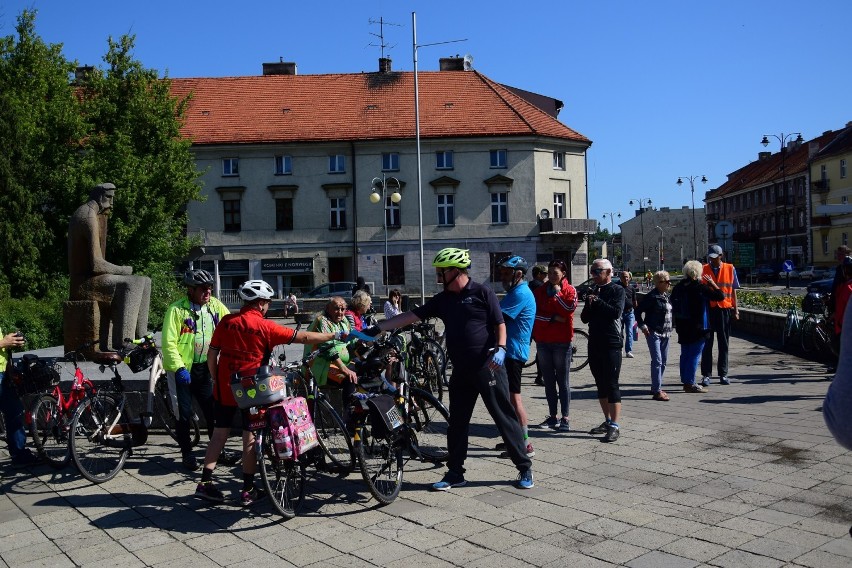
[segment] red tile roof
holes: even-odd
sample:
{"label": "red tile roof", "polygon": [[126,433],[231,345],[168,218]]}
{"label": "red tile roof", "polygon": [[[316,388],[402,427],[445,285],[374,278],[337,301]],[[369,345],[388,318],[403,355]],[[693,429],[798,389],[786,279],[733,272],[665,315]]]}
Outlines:
{"label": "red tile roof", "polygon": [[[415,137],[414,103],[414,78],[411,72],[311,75],[273,75],[240,77],[171,79],[172,93],[181,97],[193,94],[182,133],[198,144],[238,144],[337,141],[383,139],[406,139]],[[531,103],[476,71],[433,71],[418,73],[420,108],[420,130],[422,138],[534,135],[558,138],[589,144],[590,140]]]}
{"label": "red tile roof", "polygon": [[[782,155],[780,150],[766,158],[755,161],[729,174],[726,182],[717,188],[707,193],[705,200],[713,200],[727,195],[734,194],[741,190],[759,187],[775,181],[781,181],[785,176],[782,170]],[[792,149],[787,149],[784,161],[784,169],[788,180],[803,174],[808,170],[809,146],[816,143],[816,150],[824,148],[839,134],[835,131],[828,131],[820,136],[805,142]],[[777,141],[771,138],[772,143]]]}

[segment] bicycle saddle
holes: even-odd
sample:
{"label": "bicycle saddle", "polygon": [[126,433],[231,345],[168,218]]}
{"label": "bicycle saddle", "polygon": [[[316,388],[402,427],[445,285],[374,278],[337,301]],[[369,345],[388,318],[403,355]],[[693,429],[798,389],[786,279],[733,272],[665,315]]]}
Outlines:
{"label": "bicycle saddle", "polygon": [[91,361],[98,364],[108,365],[121,363],[123,359],[119,353],[115,352],[105,352],[95,351],[91,357]]}

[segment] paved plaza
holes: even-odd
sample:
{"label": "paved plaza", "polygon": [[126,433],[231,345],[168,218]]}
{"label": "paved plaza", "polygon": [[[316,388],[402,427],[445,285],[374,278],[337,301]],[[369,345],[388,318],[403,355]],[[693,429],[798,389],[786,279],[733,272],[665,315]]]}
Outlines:
{"label": "paved plaza", "polygon": [[[113,481],[96,486],[83,479],[72,465],[59,472],[41,464],[30,471],[12,469],[5,454],[0,460],[3,479],[0,505],[0,563],[17,568],[33,566],[277,566],[335,567],[388,566],[428,568],[446,566],[510,568],[517,566],[588,567],[847,567],[852,566],[852,456],[833,441],[823,424],[820,406],[829,383],[825,367],[741,338],[732,339],[732,385],[721,387],[716,379],[707,394],[684,394],[677,378],[678,345],[673,344],[666,386],[670,402],[652,401],[649,392],[649,357],[643,340],[636,345],[634,359],[624,359],[622,374],[624,405],[621,439],[609,445],[586,433],[602,419],[588,367],[572,375],[571,433],[533,430],[535,488],[525,491],[512,487],[518,472],[493,449],[498,435],[481,403],[475,411],[467,473],[468,485],[442,494],[428,491],[429,485],[442,477],[443,468],[409,461],[400,498],[390,506],[378,507],[357,473],[342,479],[318,473],[310,479],[305,509],[299,517],[284,523],[265,502],[248,509],[207,503],[192,496],[199,475],[181,471],[179,449],[166,436],[153,436],[149,445],[129,458],[124,470]],[[543,388],[533,385],[534,374],[524,374],[524,396],[532,424],[546,416]],[[216,476],[223,491],[236,495],[240,468],[219,467]]]}

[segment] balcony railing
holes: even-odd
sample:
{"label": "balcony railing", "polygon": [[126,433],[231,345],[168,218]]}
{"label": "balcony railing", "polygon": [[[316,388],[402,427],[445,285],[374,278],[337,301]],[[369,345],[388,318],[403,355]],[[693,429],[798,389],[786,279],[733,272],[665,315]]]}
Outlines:
{"label": "balcony railing", "polygon": [[829,191],[829,179],[820,179],[811,182],[811,187],[813,192],[824,192]]}
{"label": "balcony railing", "polygon": [[551,233],[555,234],[566,233],[595,233],[597,230],[597,221],[593,219],[539,219],[539,229],[540,233],[547,234]]}

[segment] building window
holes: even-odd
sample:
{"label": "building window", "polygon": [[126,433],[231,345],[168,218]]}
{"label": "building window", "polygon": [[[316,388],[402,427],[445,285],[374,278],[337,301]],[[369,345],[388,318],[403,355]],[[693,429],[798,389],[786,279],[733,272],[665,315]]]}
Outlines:
{"label": "building window", "polygon": [[512,255],[512,253],[508,251],[504,252],[493,252],[489,253],[489,263],[491,278],[491,282],[500,282],[500,270],[498,265],[499,261],[503,259]]}
{"label": "building window", "polygon": [[235,176],[239,175],[239,158],[225,158],[222,160],[223,172],[223,176]]}
{"label": "building window", "polygon": [[841,159],[840,162],[839,168],[840,178],[843,179],[847,177],[847,160],[845,159]]}
{"label": "building window", "polygon": [[553,217],[557,219],[562,219],[566,218],[565,206],[565,202],[566,194],[562,193],[554,193],[554,198],[553,207],[554,213]]}
{"label": "building window", "polygon": [[398,228],[401,226],[401,209],[399,203],[394,203],[389,195],[386,196],[385,211],[385,220],[387,227]]}
{"label": "building window", "polygon": [[445,195],[437,195],[437,209],[438,225],[445,226],[454,226],[454,195],[450,194]]}
{"label": "building window", "polygon": [[276,210],[276,230],[293,230],[293,198],[279,198],[275,200]]}
{"label": "building window", "polygon": [[383,283],[386,285],[404,285],[405,283],[404,255],[389,255],[386,260],[386,266],[383,262]]}
{"label": "building window", "polygon": [[345,164],[345,156],[341,154],[335,155],[329,155],[329,173],[344,173],[346,169]]}
{"label": "building window", "polygon": [[553,151],[553,169],[558,170],[565,170],[565,156],[564,152]]}
{"label": "building window", "polygon": [[274,161],[274,169],[275,175],[288,175],[292,174],[292,157],[288,155],[282,155],[280,156],[275,156]]}
{"label": "building window", "polygon": [[820,168],[820,179],[822,180],[826,180],[827,178],[827,166],[825,165],[821,165]]}
{"label": "building window", "polygon": [[799,210],[799,227],[804,229],[805,225],[805,218],[804,211]]}
{"label": "building window", "polygon": [[773,214],[770,219],[770,230],[773,231],[777,228],[776,227],[775,217]]}
{"label": "building window", "polygon": [[841,235],[841,244],[845,246],[846,245],[848,245],[848,234],[845,232],[844,231]]}
{"label": "building window", "polygon": [[330,198],[330,229],[337,230],[346,228],[346,211],[345,198]]}
{"label": "building window", "polygon": [[390,153],[382,153],[382,171],[399,171],[399,154],[395,152]]}
{"label": "building window", "polygon": [[507,150],[490,150],[490,168],[507,168]]}
{"label": "building window", "polygon": [[777,245],[773,244],[772,247],[772,258],[775,259],[777,258]]}
{"label": "building window", "polygon": [[492,224],[503,224],[508,223],[507,198],[508,194],[504,192],[505,193],[495,193],[491,194],[491,220]]}
{"label": "building window", "polygon": [[239,232],[241,228],[240,200],[223,200],[224,222],[224,231],[229,232]]}
{"label": "building window", "polygon": [[828,255],[829,253],[829,240],[827,236],[823,236],[822,239],[822,254],[824,255]]}
{"label": "building window", "polygon": [[843,195],[845,196],[841,196],[841,204],[845,204],[844,205],[848,203],[848,196],[847,196]]}
{"label": "building window", "polygon": [[436,151],[436,169],[454,169],[453,151]]}

